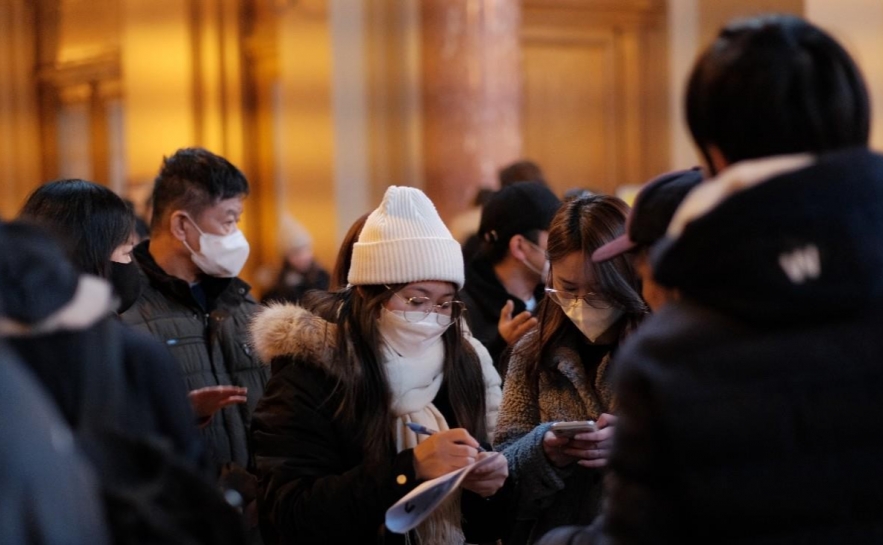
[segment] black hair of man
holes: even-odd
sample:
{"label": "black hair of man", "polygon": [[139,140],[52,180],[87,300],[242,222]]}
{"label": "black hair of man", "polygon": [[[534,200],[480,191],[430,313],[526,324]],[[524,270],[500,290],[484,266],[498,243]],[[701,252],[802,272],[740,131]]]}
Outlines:
{"label": "black hair of man", "polygon": [[247,180],[241,171],[226,159],[202,148],[185,148],[179,150],[173,155],[164,159],[159,173],[155,180],[152,197],[154,209],[151,226],[152,233],[161,227],[169,214],[175,210],[184,210],[194,217],[198,216],[201,212],[223,200],[248,195],[249,187]]}
{"label": "black hair of man", "polygon": [[768,15],[734,22],[722,29],[716,40],[698,60],[689,79],[686,101],[687,121],[694,139],[710,166],[709,145],[717,147],[729,164],[748,159],[802,152],[818,153],[852,147],[867,146],[870,127],[870,107],[868,93],[859,69],[844,48],[824,31],[800,18],[787,15]]}
{"label": "black hair of man", "polygon": [[539,165],[529,160],[522,160],[510,164],[499,170],[498,175],[501,188],[520,182],[535,182],[543,185],[547,185],[545,177]]}
{"label": "black hair of man", "polygon": [[503,188],[491,196],[487,203],[483,206],[478,234],[484,242],[482,251],[492,264],[500,263],[509,252],[509,242],[514,235],[521,235],[534,244],[539,244],[539,233],[548,229],[553,217],[560,207],[562,203],[548,187],[537,182],[519,182]]}

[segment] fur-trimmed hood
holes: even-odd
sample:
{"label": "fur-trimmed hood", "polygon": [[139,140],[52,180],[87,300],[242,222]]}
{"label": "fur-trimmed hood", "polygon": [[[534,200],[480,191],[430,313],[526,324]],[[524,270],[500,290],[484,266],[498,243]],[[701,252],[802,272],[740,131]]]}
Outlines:
{"label": "fur-trimmed hood", "polygon": [[[333,377],[339,377],[340,370],[333,365],[336,342],[337,326],[299,306],[288,303],[274,303],[255,314],[250,326],[251,343],[261,361],[268,365],[283,356],[313,363]],[[488,350],[464,328],[465,339],[475,350],[479,358],[486,390],[487,413],[489,433],[492,437],[502,395],[500,387],[501,383],[500,376],[494,368]],[[286,366],[287,359],[277,360],[275,365]]]}
{"label": "fur-trimmed hood", "polygon": [[[267,366],[276,358],[286,356],[307,361],[327,363],[331,361],[336,345],[337,326],[329,322],[300,306],[288,303],[274,303],[256,313],[249,327],[252,345],[261,361]],[[326,370],[331,371],[330,366],[325,365]]]}

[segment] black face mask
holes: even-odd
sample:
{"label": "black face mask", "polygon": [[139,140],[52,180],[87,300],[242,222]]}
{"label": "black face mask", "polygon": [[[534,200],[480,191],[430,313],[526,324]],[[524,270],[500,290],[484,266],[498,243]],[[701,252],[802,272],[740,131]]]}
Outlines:
{"label": "black face mask", "polygon": [[110,277],[109,279],[117,296],[121,300],[117,309],[117,313],[122,313],[133,305],[140,295],[142,290],[142,286],[139,269],[135,261],[125,264],[111,261]]}

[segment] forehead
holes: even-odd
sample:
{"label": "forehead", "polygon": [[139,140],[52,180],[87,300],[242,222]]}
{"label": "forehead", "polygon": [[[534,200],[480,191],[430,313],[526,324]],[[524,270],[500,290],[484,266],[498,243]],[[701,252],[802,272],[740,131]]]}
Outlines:
{"label": "forehead", "polygon": [[551,269],[553,280],[562,281],[578,285],[590,285],[594,283],[595,277],[593,265],[590,259],[585,253],[579,251],[567,254],[561,259],[551,263]]}
{"label": "forehead", "polygon": [[450,282],[436,281],[423,281],[410,283],[400,290],[410,296],[419,296],[434,297],[454,294],[456,290],[454,285]]}
{"label": "forehead", "polygon": [[204,209],[200,215],[202,217],[220,219],[230,217],[238,217],[242,214],[244,206],[244,197],[238,196],[222,200]]}

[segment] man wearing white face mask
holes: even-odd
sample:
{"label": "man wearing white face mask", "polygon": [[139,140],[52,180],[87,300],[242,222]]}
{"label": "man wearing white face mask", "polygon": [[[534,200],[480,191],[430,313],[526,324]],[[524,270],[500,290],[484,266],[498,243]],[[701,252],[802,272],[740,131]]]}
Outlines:
{"label": "man wearing white face mask", "polygon": [[535,182],[519,182],[505,187],[491,197],[482,210],[479,235],[484,242],[479,255],[466,266],[466,286],[460,296],[467,305],[467,318],[471,331],[488,349],[501,376],[506,375],[503,353],[507,346],[511,346],[536,325],[533,313],[543,297],[548,267],[545,251],[549,225],[561,202],[545,185]]}
{"label": "man wearing white face mask", "polygon": [[248,242],[237,226],[249,188],[244,175],[228,161],[201,148],[180,149],[165,161],[156,179],[153,193],[154,209],[150,239],[135,247],[134,255],[143,273],[143,290],[139,300],[121,316],[125,322],[152,335],[166,344],[179,366],[198,413],[210,419],[202,430],[211,460],[219,467],[231,463],[245,468],[249,460],[247,435],[252,410],[263,392],[269,373],[252,354],[248,344],[246,326],[259,305],[249,294],[250,287],[237,277],[249,254]]}

